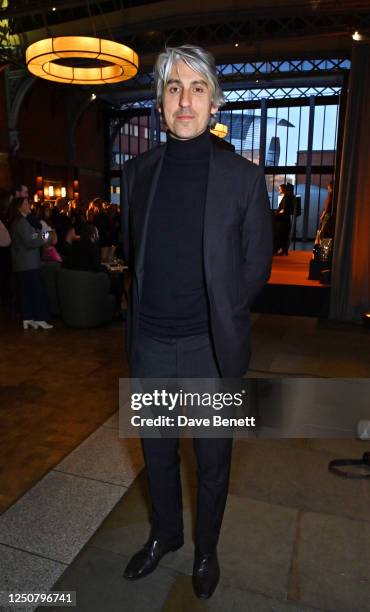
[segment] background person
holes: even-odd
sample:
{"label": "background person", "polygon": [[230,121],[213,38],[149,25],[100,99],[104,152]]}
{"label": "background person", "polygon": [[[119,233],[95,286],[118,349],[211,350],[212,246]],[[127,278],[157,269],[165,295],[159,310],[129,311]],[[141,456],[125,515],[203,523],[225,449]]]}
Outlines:
{"label": "background person", "polygon": [[328,184],[327,189],[328,192],[325,201],[324,208],[320,216],[320,221],[319,232],[320,238],[334,238],[336,215],[336,211],[334,205],[333,195],[334,185],[334,181],[330,181]]}
{"label": "background person", "polygon": [[80,237],[76,235],[75,227],[74,227],[71,222],[69,224],[60,229],[59,236],[57,233],[57,239],[56,248],[61,257],[63,261],[71,257],[72,252],[73,244],[75,240],[79,240]]}
{"label": "background person", "polygon": [[278,209],[275,212],[274,221],[275,219],[275,236],[274,253],[280,255],[288,255],[290,239],[291,223],[291,216],[294,211],[294,202],[293,185],[284,183],[279,185],[279,192],[282,196]]}
{"label": "background person", "polygon": [[105,271],[105,267],[102,266],[100,254],[99,241],[99,234],[97,229],[93,224],[87,223],[82,227],[81,231],[80,240],[72,240],[71,248],[63,261],[63,266],[69,269],[98,272],[96,271]]}
{"label": "background person", "polygon": [[101,252],[99,244],[99,233],[96,227],[92,224],[87,223],[82,227],[80,239],[73,242],[69,253],[63,260],[63,267],[74,270],[94,272],[102,272],[108,274],[110,282],[110,293],[115,297],[115,316],[121,316],[121,306],[124,289],[122,275],[110,273],[108,268],[102,264],[101,257]]}
{"label": "background person", "polygon": [[41,230],[35,228],[28,220],[30,213],[30,205],[27,197],[17,197],[12,202],[12,216],[11,231],[12,245],[11,243],[13,272],[15,272],[19,291],[21,310],[24,329],[33,328],[51,329],[53,326],[47,323],[50,317],[47,294],[40,266],[40,247],[47,243],[49,235],[43,235]]}

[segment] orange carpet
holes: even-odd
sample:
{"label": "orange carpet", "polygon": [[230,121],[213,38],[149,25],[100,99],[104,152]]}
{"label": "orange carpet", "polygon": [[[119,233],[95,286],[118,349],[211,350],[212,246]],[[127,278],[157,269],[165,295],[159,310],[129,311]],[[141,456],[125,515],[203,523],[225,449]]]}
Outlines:
{"label": "orange carpet", "polygon": [[287,285],[310,286],[321,287],[325,286],[317,281],[308,279],[309,267],[309,262],[312,257],[312,251],[290,251],[288,256],[274,256],[271,276],[268,284],[283,285]]}

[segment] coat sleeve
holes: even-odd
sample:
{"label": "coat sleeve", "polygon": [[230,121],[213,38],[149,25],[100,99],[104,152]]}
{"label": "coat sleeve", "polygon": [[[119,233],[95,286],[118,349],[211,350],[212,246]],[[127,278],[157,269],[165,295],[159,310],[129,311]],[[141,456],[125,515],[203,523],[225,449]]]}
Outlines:
{"label": "coat sleeve", "polygon": [[32,249],[34,248],[44,246],[45,242],[42,236],[41,231],[36,229],[32,226],[29,223],[26,219],[21,219],[17,224],[16,228],[16,232],[24,246],[28,249]]}
{"label": "coat sleeve", "polygon": [[246,211],[242,227],[242,244],[244,264],[244,277],[248,292],[249,305],[251,305],[270,277],[273,250],[272,231],[272,218],[264,174],[260,168],[255,168],[255,173],[250,181],[247,196]]}

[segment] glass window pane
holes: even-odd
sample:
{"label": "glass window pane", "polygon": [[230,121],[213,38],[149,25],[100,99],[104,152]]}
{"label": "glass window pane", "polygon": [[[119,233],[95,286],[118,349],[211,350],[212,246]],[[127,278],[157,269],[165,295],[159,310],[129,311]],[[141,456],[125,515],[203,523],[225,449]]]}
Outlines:
{"label": "glass window pane", "polygon": [[109,129],[110,145],[110,168],[113,170],[119,169],[120,165],[120,123],[118,119],[113,119],[110,123]]}
{"label": "glass window pane", "polygon": [[266,165],[279,166],[285,165],[290,166],[302,163],[303,158],[306,162],[307,154],[308,130],[309,107],[305,106],[300,107],[285,107],[268,109],[267,119],[266,140]]}
{"label": "glass window pane", "polygon": [[112,177],[110,181],[110,202],[118,206],[120,203],[120,178],[118,177]]}
{"label": "glass window pane", "polygon": [[338,105],[317,105],[315,108],[314,134],[313,137],[313,158],[312,163],[315,165],[330,165],[335,163],[335,156],[337,132]]}
{"label": "glass window pane", "polygon": [[[278,186],[284,182],[291,182],[294,186],[295,193],[301,197],[302,214],[297,221],[297,230],[298,238],[302,237],[304,205],[307,178],[305,172],[300,175],[287,174],[285,170],[297,165],[306,167],[309,159],[308,144],[309,107],[304,98],[310,95],[321,96],[315,108],[312,156],[312,165],[334,166],[335,161],[338,119],[338,104],[325,104],[324,95],[332,95],[340,91],[340,87],[310,87],[258,88],[257,84],[255,89],[238,90],[225,92],[228,102],[235,100],[241,108],[220,109],[216,119],[228,127],[228,133],[226,140],[234,146],[236,153],[255,163],[260,165],[261,129],[261,110],[262,98],[266,99],[267,109],[265,162],[266,182],[272,207],[276,209],[279,203]],[[110,167],[112,171],[119,171],[125,161],[149,149],[152,145],[166,141],[166,134],[157,117],[152,127],[149,106],[146,114],[132,116],[133,108],[132,104],[127,118],[121,117],[112,119],[110,123]],[[316,175],[312,176],[308,204],[308,238],[314,238],[327,192],[327,183],[333,177]],[[248,71],[257,67],[257,63],[235,65],[234,70]],[[286,106],[290,98],[300,98],[298,106]],[[311,63],[299,60],[299,64],[302,70],[306,70]],[[280,173],[272,174],[268,166],[278,167]],[[270,105],[270,99],[279,100],[279,106]],[[259,68],[267,71],[267,63],[260,63]],[[280,70],[285,64],[276,63],[275,69]],[[231,68],[225,65],[222,72],[230,72]],[[111,196],[117,199],[117,191],[113,191]],[[269,72],[274,66],[273,61],[268,67]],[[251,108],[256,104],[260,108]]]}
{"label": "glass window pane", "polygon": [[241,155],[254,163],[259,164],[260,132],[260,123],[261,113],[260,109],[248,109],[244,110],[221,110],[217,115],[217,121],[227,126],[228,133],[225,139],[235,147],[235,152]]}

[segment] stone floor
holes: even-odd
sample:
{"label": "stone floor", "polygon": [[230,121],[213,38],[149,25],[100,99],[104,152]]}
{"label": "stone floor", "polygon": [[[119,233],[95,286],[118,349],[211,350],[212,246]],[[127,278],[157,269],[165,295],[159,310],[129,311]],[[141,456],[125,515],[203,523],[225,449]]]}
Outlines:
{"label": "stone floor", "polygon": [[368,481],[344,481],[329,474],[326,465],[335,454],[356,456],[369,446],[359,441],[240,440],[235,443],[230,489],[219,547],[222,574],[219,587],[209,602],[198,602],[192,593],[191,578],[193,552],[192,537],[196,496],[195,465],[190,441],[185,439],[182,443],[185,534],[185,547],[164,557],[155,574],[138,583],[130,583],[122,579],[122,572],[131,555],[142,545],[147,533],[149,503],[144,473],[140,475],[72,564],[54,586],[56,590],[76,590],[82,610],[99,611],[105,601],[107,608],[113,612],[128,608],[136,612],[189,610],[282,611],[325,610],[339,612],[369,611],[370,589],[370,550],[368,545],[370,533],[370,489]]}
{"label": "stone floor", "polygon": [[347,323],[340,323],[312,317],[299,317],[263,314],[255,316],[252,332],[252,357],[250,371],[250,376],[256,376],[260,373],[265,375],[292,376],[351,377],[370,377],[370,330]]}
{"label": "stone floor", "polygon": [[[368,480],[353,481],[337,478],[327,472],[327,462],[334,457],[357,457],[370,446],[366,441],[332,439],[271,440],[253,439],[235,441],[230,491],[220,544],[222,576],[219,588],[209,602],[198,602],[191,592],[192,532],[196,481],[194,461],[189,440],[182,441],[186,544],[180,551],[166,556],[156,573],[137,584],[129,584],[120,577],[126,561],[147,536],[148,500],[139,441],[118,438],[117,404],[118,377],[127,376],[127,365],[122,356],[123,334],[121,323],[90,331],[66,329],[59,321],[51,332],[21,330],[18,321],[2,313],[0,317],[0,507],[3,513],[0,519],[0,590],[8,590],[77,590],[77,611],[162,610],[169,612],[180,610],[285,611],[321,610],[340,612],[369,611],[370,591],[370,485]],[[253,356],[249,376],[370,377],[369,332],[359,327],[309,318],[255,315],[252,330]]]}

